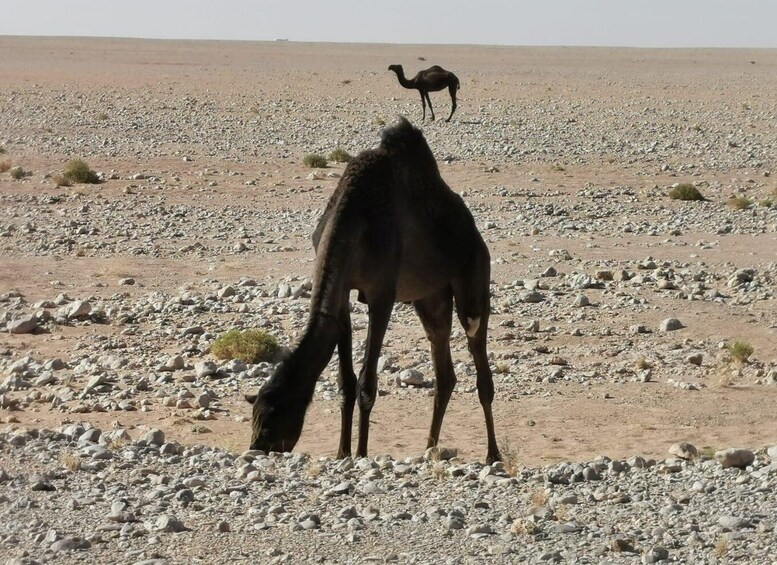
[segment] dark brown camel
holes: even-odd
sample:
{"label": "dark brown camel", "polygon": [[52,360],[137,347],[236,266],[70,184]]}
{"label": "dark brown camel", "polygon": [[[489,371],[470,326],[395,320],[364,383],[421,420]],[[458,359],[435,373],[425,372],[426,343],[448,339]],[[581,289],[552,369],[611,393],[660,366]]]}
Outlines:
{"label": "dark brown camel", "polygon": [[[495,392],[486,348],[490,301],[490,255],[467,207],[442,179],[432,153],[421,132],[403,118],[398,125],[384,131],[378,149],[364,151],[349,163],[315,230],[313,240],[316,253],[309,321],[300,342],[256,395],[245,396],[253,405],[251,448],[266,451],[291,451],[300,437],[307,407],[313,398],[315,383],[338,346],[341,402],[341,429],[338,457],[350,456],[354,405],[357,399],[360,411],[357,456],[367,456],[369,419],[377,394],[377,363],[394,302],[413,302],[430,343],[436,381],[434,404],[428,447],[438,444],[443,417],[456,381],[449,348],[454,300],[459,321],[463,325],[476,368],[479,399],[484,411],[488,439],[487,462],[499,460],[491,406]],[[360,300],[368,305],[369,323],[365,355],[358,382],[353,368],[349,297],[350,289],[358,289]]]}
{"label": "dark brown camel", "polygon": [[449,116],[445,121],[448,122],[457,108],[456,93],[460,86],[459,79],[451,72],[446,70],[441,67],[436,65],[424,70],[420,71],[411,79],[406,79],[402,65],[392,64],[387,69],[396,73],[400,83],[404,88],[419,90],[421,95],[423,111],[422,121],[425,120],[426,104],[428,104],[431,115],[432,122],[435,118],[429,94],[429,92],[436,92],[448,88],[452,102],[451,112]]}

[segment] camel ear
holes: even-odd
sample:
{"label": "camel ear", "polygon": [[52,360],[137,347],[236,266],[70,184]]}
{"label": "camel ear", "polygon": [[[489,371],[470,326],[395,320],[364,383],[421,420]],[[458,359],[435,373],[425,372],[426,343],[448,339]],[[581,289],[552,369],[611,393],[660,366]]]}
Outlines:
{"label": "camel ear", "polygon": [[257,399],[258,394],[245,394],[244,397],[247,402],[251,404],[255,403]]}

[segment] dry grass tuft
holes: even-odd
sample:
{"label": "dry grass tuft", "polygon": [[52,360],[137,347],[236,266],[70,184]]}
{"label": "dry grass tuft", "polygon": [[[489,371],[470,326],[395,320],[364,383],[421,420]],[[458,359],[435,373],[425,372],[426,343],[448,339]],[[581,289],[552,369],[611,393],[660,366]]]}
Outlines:
{"label": "dry grass tuft", "polygon": [[79,471],[81,468],[81,458],[76,454],[72,452],[66,452],[62,454],[61,459],[64,466],[68,469],[73,472]]}
{"label": "dry grass tuft", "polygon": [[96,184],[101,181],[95,171],[91,170],[86,162],[80,159],[76,159],[71,161],[66,165],[63,177],[72,183]]}
{"label": "dry grass tuft", "polygon": [[525,518],[518,518],[511,524],[511,532],[517,536],[533,536],[539,533],[540,529],[537,524]]}
{"label": "dry grass tuft", "polygon": [[215,340],[211,348],[211,352],[217,359],[238,359],[246,363],[254,363],[273,360],[279,349],[277,339],[266,331],[249,329],[244,331],[236,330],[230,330]]}
{"label": "dry grass tuft", "polygon": [[743,364],[747,362],[754,351],[754,347],[748,343],[743,341],[735,341],[726,345],[726,348],[735,360]]}
{"label": "dry grass tuft", "polygon": [[749,208],[753,204],[752,200],[744,196],[732,198],[728,200],[728,205],[734,209],[739,210],[743,210]]}
{"label": "dry grass tuft", "polygon": [[501,461],[506,472],[511,476],[515,476],[519,474],[523,467],[519,462],[518,452],[512,448],[509,443],[505,442],[500,447]]}
{"label": "dry grass tuft", "polygon": [[7,160],[3,160],[5,161],[0,161],[0,173],[4,173],[10,170],[11,166],[11,162]]}
{"label": "dry grass tuft", "polygon": [[327,160],[324,156],[317,154],[306,154],[303,159],[303,164],[309,168],[327,168]]}

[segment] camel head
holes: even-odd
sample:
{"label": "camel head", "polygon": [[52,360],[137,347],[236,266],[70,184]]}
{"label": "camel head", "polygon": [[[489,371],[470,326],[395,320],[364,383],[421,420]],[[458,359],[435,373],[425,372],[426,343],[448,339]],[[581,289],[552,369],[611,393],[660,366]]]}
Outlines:
{"label": "camel head", "polygon": [[292,450],[298,441],[301,434],[307,405],[305,401],[300,402],[296,399],[282,396],[278,391],[271,378],[255,395],[245,395],[246,400],[253,405],[252,422],[252,429],[250,449],[256,449],[268,453],[272,451],[279,452],[287,452]]}
{"label": "camel head", "polygon": [[402,65],[396,64],[392,64],[388,66],[388,70],[394,72],[399,73],[403,72],[403,68]]}

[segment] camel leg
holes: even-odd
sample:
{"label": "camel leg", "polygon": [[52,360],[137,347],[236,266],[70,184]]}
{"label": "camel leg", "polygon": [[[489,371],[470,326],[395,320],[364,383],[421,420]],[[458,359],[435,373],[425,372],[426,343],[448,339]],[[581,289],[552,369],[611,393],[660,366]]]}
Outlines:
{"label": "camel leg", "polygon": [[433,121],[435,120],[435,116],[433,110],[431,100],[428,92],[425,92],[426,100],[429,107],[430,112],[431,116],[430,120]]}
{"label": "camel leg", "polygon": [[338,384],[340,395],[341,425],[341,432],[337,458],[351,457],[351,440],[353,416],[357,392],[357,380],[353,369],[352,352],[352,337],[349,308],[347,301],[340,313],[340,318],[342,326],[342,331],[338,343],[339,370],[338,379]]}
{"label": "camel leg", "polygon": [[369,302],[369,319],[367,341],[364,361],[358,381],[359,389],[358,403],[359,407],[359,427],[357,453],[357,457],[367,457],[367,452],[369,429],[369,419],[377,394],[377,365],[383,341],[388,324],[394,301],[394,294]]}
{"label": "camel leg", "polygon": [[451,98],[452,104],[451,111],[449,117],[444,121],[449,122],[453,115],[457,107],[456,94],[456,84],[451,84],[449,87],[449,91]]}
{"label": "camel leg", "polygon": [[425,121],[426,108],[426,104],[425,95],[423,91],[419,91],[421,96],[422,102],[423,113],[422,118],[422,122]]}
{"label": "camel leg", "polygon": [[494,389],[493,380],[487,357],[487,332],[490,309],[489,283],[490,279],[490,257],[483,243],[482,252],[478,254],[468,272],[468,277],[453,282],[453,290],[456,301],[457,315],[467,335],[468,345],[476,367],[478,396],[484,412],[487,434],[487,464],[502,459],[496,441],[492,408]]}
{"label": "camel leg", "polygon": [[450,337],[452,321],[453,300],[451,286],[447,286],[436,294],[414,302],[415,309],[423,325],[426,335],[430,342],[432,358],[436,378],[433,414],[427,447],[433,447],[438,444],[442,423],[448,403],[456,383],[456,379],[450,353]]}

